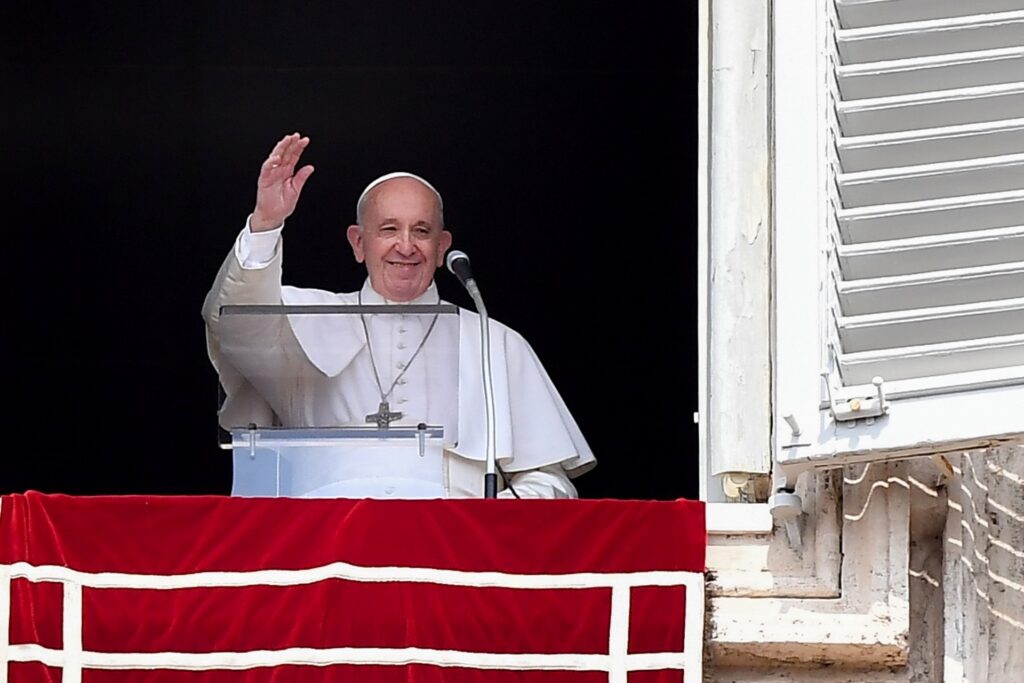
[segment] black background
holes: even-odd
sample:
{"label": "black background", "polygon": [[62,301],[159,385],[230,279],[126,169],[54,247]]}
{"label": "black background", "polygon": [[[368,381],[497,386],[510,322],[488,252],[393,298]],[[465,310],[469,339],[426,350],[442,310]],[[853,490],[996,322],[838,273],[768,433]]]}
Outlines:
{"label": "black background", "polygon": [[[312,138],[304,159],[317,167],[287,228],[286,283],[338,290],[358,289],[366,273],[352,259],[343,230],[353,219],[355,198],[370,179],[398,168],[426,176],[441,190],[456,247],[469,253],[491,316],[524,333],[544,363],[599,459],[598,468],[576,481],[582,497],[671,499],[697,496],[696,379],[696,4],[677,0],[629,3],[524,1],[447,3],[341,0],[321,3],[39,3],[3,12],[3,185],[7,192],[8,378],[7,433],[0,492],[222,494],[230,490],[230,454],[216,449],[216,377],[207,360],[200,306],[214,275],[253,204],[255,174],[275,140],[296,130]],[[449,273],[437,273],[442,297],[470,308],[472,303]]]}

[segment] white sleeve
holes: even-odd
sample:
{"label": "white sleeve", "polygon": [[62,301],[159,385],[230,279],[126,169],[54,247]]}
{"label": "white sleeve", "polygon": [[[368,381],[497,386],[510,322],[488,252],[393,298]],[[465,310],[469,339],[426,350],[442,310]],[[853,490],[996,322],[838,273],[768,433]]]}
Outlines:
{"label": "white sleeve", "polygon": [[249,230],[247,226],[226,255],[203,305],[203,315],[206,321],[208,355],[217,372],[226,395],[220,414],[221,425],[228,428],[253,422],[270,426],[288,405],[287,383],[278,381],[284,377],[299,377],[306,367],[305,357],[295,340],[286,316],[234,316],[228,325],[221,317],[221,309],[227,305],[276,305],[281,303],[281,268],[283,239],[278,236],[275,240],[274,254],[262,268],[245,268],[239,259],[238,248]]}
{"label": "white sleeve", "polygon": [[241,233],[235,245],[235,255],[240,266],[247,270],[257,270],[265,268],[273,259],[277,245],[283,230],[284,224],[273,230],[253,233],[250,226],[251,215],[247,219],[245,228]]}
{"label": "white sleeve", "polygon": [[[578,498],[577,491],[560,465],[554,465],[512,474],[510,484],[520,498]],[[508,487],[498,493],[498,498],[512,498],[516,497]]]}

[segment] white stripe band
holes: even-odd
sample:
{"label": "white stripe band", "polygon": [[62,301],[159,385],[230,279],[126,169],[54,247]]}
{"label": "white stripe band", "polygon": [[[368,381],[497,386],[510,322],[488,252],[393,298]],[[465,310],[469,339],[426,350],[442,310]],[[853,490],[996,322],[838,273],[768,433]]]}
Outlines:
{"label": "white stripe band", "polygon": [[[32,644],[8,645],[5,629],[8,619],[0,620],[0,656],[7,645],[6,656],[0,657],[0,683],[6,683],[6,661],[38,661],[48,665],[64,667],[65,683],[81,683],[81,668],[124,669],[248,669],[292,664],[320,666],[339,664],[403,665],[412,663],[484,669],[537,670],[588,670],[609,672],[612,683],[624,682],[628,671],[645,670],[684,669],[699,676],[702,669],[701,648],[703,639],[704,577],[702,572],[670,571],[642,571],[629,573],[517,574],[408,567],[364,567],[340,562],[307,569],[206,572],[171,575],[154,575],[104,572],[90,573],[59,566],[18,563],[0,566],[0,599],[0,614],[9,599],[10,578],[24,578],[31,581],[57,581],[65,583],[64,652]],[[294,648],[270,651],[195,653],[90,653],[81,650],[81,587],[167,590],[203,587],[290,586],[305,585],[330,579],[370,582],[411,582],[473,587],[495,587],[529,589],[586,589],[612,587],[608,654],[499,654],[413,648]],[[682,586],[686,587],[685,652],[628,654],[630,588],[638,586]]]}
{"label": "white stripe band", "polygon": [[53,565],[33,565],[22,561],[9,565],[11,576],[36,581],[71,582],[93,588],[173,589],[204,587],[233,587],[262,585],[281,586],[311,584],[331,578],[361,582],[395,582],[432,583],[452,586],[536,589],[583,589],[616,586],[703,586],[703,573],[679,571],[645,571],[630,573],[525,574],[513,574],[497,572],[480,572],[410,567],[364,567],[340,562],[307,569],[206,572],[166,575],[103,572],[91,573]]}
{"label": "white stripe band", "polygon": [[[82,652],[83,668],[116,670],[149,669],[198,670],[239,670],[287,665],[325,666],[343,664],[370,665],[400,665],[419,664],[480,669],[533,670],[610,671],[611,657],[600,654],[502,654],[416,648],[290,648],[281,650],[260,650],[244,652],[185,653],[177,652],[133,653]],[[685,664],[683,653],[651,653],[626,656],[626,667],[632,671],[645,670],[683,669]],[[63,666],[66,660],[61,651],[34,645],[13,645],[10,649],[11,661],[27,662],[35,660],[53,668]]]}

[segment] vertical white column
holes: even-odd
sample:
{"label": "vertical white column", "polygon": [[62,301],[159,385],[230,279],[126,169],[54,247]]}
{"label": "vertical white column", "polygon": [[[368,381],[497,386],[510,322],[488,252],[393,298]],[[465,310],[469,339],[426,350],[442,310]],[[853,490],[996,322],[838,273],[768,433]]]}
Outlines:
{"label": "vertical white column", "polygon": [[76,583],[68,582],[63,584],[63,668],[62,683],[81,683],[82,677],[82,621],[83,617],[82,596],[82,586]]}
{"label": "vertical white column", "polygon": [[695,574],[685,585],[686,594],[685,601],[684,641],[684,651],[683,655],[685,676],[686,680],[703,681],[703,662],[705,606],[705,588],[703,575]]}
{"label": "vertical white column", "polygon": [[630,596],[631,586],[627,584],[616,584],[611,587],[611,608],[609,634],[609,683],[628,683],[628,650],[630,611]]}

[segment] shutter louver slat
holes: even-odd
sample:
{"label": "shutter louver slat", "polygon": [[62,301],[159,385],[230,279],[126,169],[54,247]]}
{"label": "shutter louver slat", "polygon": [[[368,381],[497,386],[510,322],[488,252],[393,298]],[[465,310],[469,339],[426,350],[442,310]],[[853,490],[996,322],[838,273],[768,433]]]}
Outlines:
{"label": "shutter louver slat", "polygon": [[1021,9],[1019,0],[835,0],[840,22],[840,28],[849,29],[878,26],[890,24],[957,18],[977,15],[1016,11]]}
{"label": "shutter louver slat", "polygon": [[867,242],[927,235],[961,232],[967,229],[979,230],[1011,226],[1019,224],[1024,213],[1024,190],[997,193],[990,193],[919,202],[863,207],[852,209],[840,208],[836,216],[844,242]]}
{"label": "shutter louver slat", "polygon": [[837,114],[842,124],[843,136],[864,135],[1005,120],[1024,116],[1024,81],[1011,83],[884,97],[838,102]]}
{"label": "shutter louver slat", "polygon": [[841,93],[846,100],[897,96],[943,90],[1017,82],[1024,71],[1024,48],[1009,47],[982,51],[868,63],[838,68],[836,76]]}
{"label": "shutter louver slat", "polygon": [[847,65],[889,60],[968,52],[1024,45],[1024,11],[1009,11],[1000,13],[938,19],[840,30],[836,31],[842,62]]}
{"label": "shutter louver slat", "polygon": [[994,157],[946,162],[877,170],[867,170],[854,173],[838,173],[837,181],[844,207],[851,208],[871,205],[901,203],[997,191],[1011,191],[1024,186],[1024,153]]}
{"label": "shutter louver slat", "polygon": [[848,315],[856,315],[930,307],[934,301],[942,301],[952,305],[981,301],[991,298],[1002,299],[1024,297],[1024,261],[997,265],[920,273],[891,277],[873,278],[840,282],[838,288],[841,310]]}
{"label": "shutter louver slat", "polygon": [[845,352],[856,352],[905,346],[907,339],[912,339],[922,345],[971,340],[976,338],[1013,335],[1021,329],[1020,320],[1024,315],[1024,298],[988,301],[894,312],[888,312],[845,317],[839,321],[839,335]]}
{"label": "shutter louver slat", "polygon": [[1024,225],[966,233],[944,234],[898,240],[839,246],[837,252],[844,281],[914,274],[925,272],[1020,262],[1024,262]]}
{"label": "shutter louver slat", "polygon": [[984,157],[1024,153],[1024,118],[999,121],[965,124],[941,128],[842,138],[836,146],[842,167],[847,173],[933,163],[956,161]]}
{"label": "shutter louver slat", "polygon": [[831,131],[833,202],[830,245],[832,328],[830,345],[841,386],[857,394],[876,377],[940,394],[964,386],[994,386],[1024,379],[1024,0],[834,0],[832,102],[835,118]]}
{"label": "shutter louver slat", "polygon": [[[903,347],[865,352],[844,353],[839,355],[840,372],[846,386],[863,386],[865,395],[871,395],[872,391],[866,390],[874,376],[883,376],[886,382],[947,375],[946,385],[936,385],[935,390],[956,388],[958,383],[955,375],[974,371],[1002,369],[1019,365],[1024,354],[1024,333],[998,338],[986,338],[965,343],[961,342]],[[1000,372],[992,375],[992,385],[1008,379],[1019,381],[1019,375]]]}

